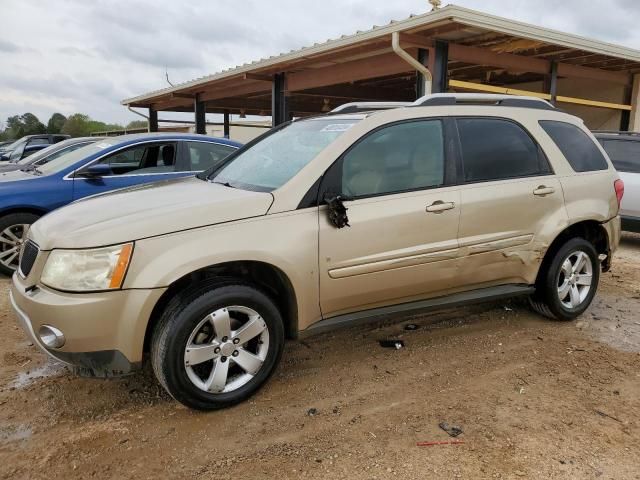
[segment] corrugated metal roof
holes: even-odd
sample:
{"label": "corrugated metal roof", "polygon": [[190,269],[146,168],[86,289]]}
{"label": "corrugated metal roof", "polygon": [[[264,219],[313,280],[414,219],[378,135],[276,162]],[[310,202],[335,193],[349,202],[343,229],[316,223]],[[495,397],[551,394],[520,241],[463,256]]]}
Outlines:
{"label": "corrugated metal roof", "polygon": [[139,103],[172,93],[226,79],[239,75],[327,52],[362,42],[373,40],[387,36],[396,31],[418,30],[422,27],[433,27],[439,24],[456,23],[484,30],[547,43],[555,45],[637,62],[640,62],[640,51],[622,46],[562,32],[508,19],[453,5],[449,5],[441,9],[418,15],[411,15],[406,19],[398,21],[393,20],[383,26],[374,26],[369,30],[357,32],[351,35],[344,35],[336,39],[330,39],[313,45],[230,68],[167,88],[154,91],[121,101],[123,105]]}

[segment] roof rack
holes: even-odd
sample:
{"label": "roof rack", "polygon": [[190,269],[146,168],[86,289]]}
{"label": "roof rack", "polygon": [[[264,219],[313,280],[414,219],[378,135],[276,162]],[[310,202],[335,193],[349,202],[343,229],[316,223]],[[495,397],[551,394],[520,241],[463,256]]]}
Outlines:
{"label": "roof rack", "polygon": [[341,105],[329,112],[330,115],[337,114],[346,114],[364,112],[379,110],[385,110],[412,106],[413,102],[352,102]]}
{"label": "roof rack", "polygon": [[424,96],[413,102],[353,102],[344,104],[332,110],[328,115],[358,113],[365,112],[410,107],[435,106],[475,105],[513,107],[539,109],[546,110],[557,110],[554,106],[546,100],[536,97],[493,94],[447,93],[442,94],[433,94]]}
{"label": "roof rack", "polygon": [[433,94],[422,97],[414,102],[412,106],[436,106],[459,105],[487,105],[511,107],[529,108],[549,110],[557,110],[554,106],[546,100],[539,98],[527,96],[502,95],[498,94],[455,94],[446,93],[444,94]]}
{"label": "roof rack", "polygon": [[640,132],[626,131],[604,130],[595,130],[591,133],[598,134],[618,135],[639,136],[640,136]]}

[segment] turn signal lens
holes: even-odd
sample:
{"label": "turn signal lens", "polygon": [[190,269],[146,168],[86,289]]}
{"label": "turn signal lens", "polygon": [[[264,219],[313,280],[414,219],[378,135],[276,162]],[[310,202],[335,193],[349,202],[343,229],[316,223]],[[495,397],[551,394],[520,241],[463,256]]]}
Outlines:
{"label": "turn signal lens", "polygon": [[124,245],[121,250],[115,267],[113,273],[111,277],[109,288],[113,289],[120,288],[122,284],[128,267],[132,252],[133,248],[133,244],[129,243]]}

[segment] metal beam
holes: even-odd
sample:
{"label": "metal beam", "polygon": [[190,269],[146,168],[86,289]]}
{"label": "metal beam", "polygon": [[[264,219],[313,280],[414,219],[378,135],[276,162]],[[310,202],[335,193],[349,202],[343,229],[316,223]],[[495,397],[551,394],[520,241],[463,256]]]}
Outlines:
{"label": "metal beam", "polygon": [[200,134],[206,134],[206,107],[205,102],[201,100],[200,95],[197,95],[194,102],[195,124],[195,133]]}
{"label": "metal beam", "polygon": [[414,69],[406,62],[394,53],[386,53],[384,54],[320,68],[315,68],[289,74],[287,80],[288,91],[296,91],[352,82],[413,71]]}
{"label": "metal beam", "polygon": [[229,110],[225,110],[223,116],[223,129],[224,137],[228,139],[229,137],[230,139],[230,114]]}
{"label": "metal beam", "polygon": [[158,132],[158,113],[155,109],[151,108],[149,108],[148,127],[148,131],[151,132]]}
{"label": "metal beam", "polygon": [[432,93],[443,93],[447,92],[448,86],[448,72],[449,50],[449,46],[448,42],[437,40],[435,43],[432,66],[428,69],[433,73],[433,78]]}
{"label": "metal beam", "polygon": [[289,120],[288,98],[287,93],[287,81],[285,73],[278,73],[273,76],[272,89],[272,98],[271,100],[272,106],[271,110],[272,114],[272,126],[277,126]]}

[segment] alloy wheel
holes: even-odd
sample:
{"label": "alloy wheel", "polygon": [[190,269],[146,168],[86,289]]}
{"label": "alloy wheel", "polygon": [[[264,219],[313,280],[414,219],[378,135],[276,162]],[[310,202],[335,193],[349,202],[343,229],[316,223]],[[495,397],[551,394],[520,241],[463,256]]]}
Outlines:
{"label": "alloy wheel", "polygon": [[558,297],[562,305],[568,309],[576,309],[583,303],[590,293],[593,276],[593,267],[591,259],[588,254],[581,250],[577,250],[569,254],[562,264],[558,279],[558,285],[557,289]]}
{"label": "alloy wheel", "polygon": [[0,234],[0,264],[1,264],[10,269],[14,270],[18,267],[20,250],[25,239],[29,226],[28,224],[16,224],[5,228]]}
{"label": "alloy wheel", "polygon": [[185,348],[184,363],[187,375],[191,382],[202,391],[215,394],[232,392],[249,382],[261,369],[268,353],[269,345],[269,330],[264,320],[255,310],[244,306],[229,306],[214,311],[201,320],[191,333]]}

